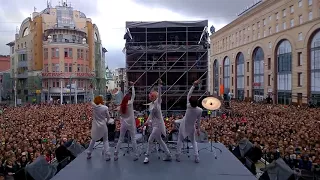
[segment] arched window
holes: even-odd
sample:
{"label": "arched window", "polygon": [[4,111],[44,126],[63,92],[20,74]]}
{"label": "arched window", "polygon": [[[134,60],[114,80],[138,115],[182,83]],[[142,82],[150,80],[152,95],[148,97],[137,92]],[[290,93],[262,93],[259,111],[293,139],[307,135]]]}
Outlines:
{"label": "arched window", "polygon": [[219,67],[218,60],[215,60],[213,66],[213,84],[214,90],[218,95],[219,93]]}
{"label": "arched window", "polygon": [[253,59],[253,97],[255,101],[259,101],[264,98],[264,53],[262,48],[260,47],[258,47],[254,50]]}
{"label": "arched window", "polygon": [[95,32],[94,37],[95,41],[98,41],[98,36],[97,32]]}
{"label": "arched window", "polygon": [[277,49],[277,99],[279,104],[291,104],[292,94],[291,89],[292,91],[292,48],[290,43],[288,40],[285,40],[281,41]]}
{"label": "arched window", "polygon": [[242,100],[244,99],[244,67],[244,57],[243,53],[238,53],[236,61],[236,98]]}
{"label": "arched window", "polygon": [[30,31],[28,27],[26,27],[23,31],[22,37],[24,37],[28,35],[29,35]]}
{"label": "arched window", "polygon": [[313,37],[311,43],[310,48],[311,46],[310,55],[311,59],[310,57],[311,74],[310,72],[311,78],[310,76],[311,83],[310,87],[311,93],[311,97],[312,103],[318,106],[320,106],[320,29]]}
{"label": "arched window", "polygon": [[230,60],[227,56],[224,60],[223,65],[223,77],[224,93],[227,94],[230,92]]}

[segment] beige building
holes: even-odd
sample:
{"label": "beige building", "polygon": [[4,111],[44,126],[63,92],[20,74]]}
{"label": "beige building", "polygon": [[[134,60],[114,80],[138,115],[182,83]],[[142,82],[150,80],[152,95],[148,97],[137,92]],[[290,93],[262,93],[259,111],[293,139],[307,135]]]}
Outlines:
{"label": "beige building", "polygon": [[99,31],[96,25],[92,23],[91,19],[86,17],[84,13],[74,9],[65,2],[53,8],[49,3],[46,9],[40,12],[33,12],[32,16],[25,19],[22,23],[13,42],[7,44],[11,49],[11,75],[16,81],[17,93],[16,97],[23,102],[39,101],[43,101],[51,99],[60,99],[64,102],[70,102],[85,101],[93,97],[95,89],[99,88],[99,95],[105,91],[105,66],[104,53],[107,51],[102,46]]}
{"label": "beige building", "polygon": [[261,100],[269,95],[273,99],[275,103],[281,103],[285,104],[296,103],[301,104],[310,101],[320,104],[320,0],[264,0],[229,24],[218,31],[212,34],[210,38],[211,42],[211,74],[211,92],[215,91],[221,94],[230,92],[233,93],[235,98],[253,99],[257,101]]}

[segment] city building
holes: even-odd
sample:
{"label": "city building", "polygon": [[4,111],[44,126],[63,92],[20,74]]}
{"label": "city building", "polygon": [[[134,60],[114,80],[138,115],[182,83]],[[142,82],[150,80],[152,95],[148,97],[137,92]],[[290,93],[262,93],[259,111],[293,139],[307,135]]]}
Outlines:
{"label": "city building", "polygon": [[8,104],[13,98],[12,99],[13,91],[12,80],[10,74],[10,68],[9,70],[0,72],[0,103],[2,103],[4,102]]}
{"label": "city building", "polygon": [[211,87],[211,91],[215,91],[222,95],[230,92],[234,94],[234,98],[260,101],[267,97],[272,98],[274,103],[289,104],[304,104],[312,102],[319,105],[320,99],[320,2],[317,0],[267,0],[258,2],[240,14],[238,18],[210,36],[211,44],[211,71],[210,75],[212,80]]}
{"label": "city building", "polygon": [[126,81],[127,83],[126,69],[124,68],[117,68],[116,70],[115,68],[113,79],[114,79],[115,87],[116,88],[121,89],[122,92],[125,92],[127,90],[127,86],[126,83],[127,85]]}
{"label": "city building", "polygon": [[107,66],[106,71],[105,77],[106,81],[106,90],[111,92],[115,87],[116,89],[115,76],[115,72],[110,69]]}
{"label": "city building", "polygon": [[5,71],[10,70],[10,56],[8,55],[0,55],[0,72],[1,72]]}
{"label": "city building", "polygon": [[18,31],[15,36],[15,40],[7,44],[10,48],[11,52],[11,75],[16,85],[17,102],[24,102],[45,101],[51,99],[55,100],[60,99],[64,102],[74,102],[74,103],[86,101],[92,98],[94,94],[105,92],[105,67],[104,54],[106,51],[102,46],[99,31],[96,25],[82,12],[75,10],[64,1],[62,4],[55,7],[48,4],[46,9],[40,12],[33,12],[31,17],[26,18],[22,23]]}
{"label": "city building", "polygon": [[180,112],[185,110],[187,101],[186,96],[194,81],[199,78],[203,79],[201,86],[195,90],[193,95],[201,98],[207,90],[206,84],[208,64],[208,50],[199,42],[204,31],[208,24],[208,21],[201,21],[187,22],[183,21],[177,22],[164,21],[160,22],[126,22],[127,31],[125,35],[126,43],[125,47],[126,61],[126,72],[127,80],[125,84],[129,81],[137,82],[135,83],[136,96],[135,100],[136,110],[145,110],[146,106],[142,105],[150,102],[147,95],[153,90],[157,90],[157,82],[160,77],[163,82],[162,89],[162,103],[165,116],[174,113],[176,110]]}

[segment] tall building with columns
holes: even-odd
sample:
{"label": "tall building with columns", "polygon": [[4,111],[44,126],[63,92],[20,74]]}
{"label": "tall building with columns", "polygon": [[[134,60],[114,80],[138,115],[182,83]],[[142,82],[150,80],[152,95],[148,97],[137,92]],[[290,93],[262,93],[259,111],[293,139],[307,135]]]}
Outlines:
{"label": "tall building with columns", "polygon": [[237,19],[211,35],[211,75],[211,91],[215,91],[220,94],[233,93],[235,98],[253,100],[259,101],[268,96],[272,98],[274,103],[289,104],[302,104],[310,102],[320,105],[320,0],[265,0],[259,2],[241,14]]}
{"label": "tall building with columns", "polygon": [[55,100],[60,99],[64,102],[82,102],[91,99],[95,93],[105,92],[105,68],[104,53],[107,51],[102,46],[98,27],[82,12],[74,9],[65,2],[53,8],[49,3],[46,9],[40,12],[33,12],[32,16],[25,19],[22,23],[15,36],[15,40],[7,44],[10,48],[11,52],[11,76],[16,86],[16,97],[18,101],[24,102],[45,101],[51,99]]}

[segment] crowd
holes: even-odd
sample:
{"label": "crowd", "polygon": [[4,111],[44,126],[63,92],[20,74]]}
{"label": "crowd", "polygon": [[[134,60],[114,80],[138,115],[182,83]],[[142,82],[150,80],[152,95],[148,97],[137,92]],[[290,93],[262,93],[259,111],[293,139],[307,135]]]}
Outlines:
{"label": "crowd", "polygon": [[45,156],[48,162],[52,161],[55,157],[54,152],[57,147],[70,139],[75,139],[83,145],[86,145],[90,139],[89,135],[91,127],[91,106],[88,104],[64,105],[49,105],[44,104],[40,105],[29,105],[17,108],[13,107],[2,107],[0,118],[0,122],[1,126],[0,131],[0,139],[1,143],[0,152],[0,173],[8,179],[12,178],[14,174],[41,155]]}
{"label": "crowd", "polygon": [[[236,135],[239,130],[244,132],[247,138],[263,151],[267,155],[264,157],[269,163],[281,156],[286,161],[289,166],[309,170],[319,167],[320,163],[320,122],[319,109],[293,106],[258,104],[243,102],[232,102],[231,107],[232,111],[229,115],[221,117],[204,117],[201,124],[201,130],[210,135],[214,136],[216,140],[223,143],[227,146],[234,146],[237,144]],[[74,139],[81,143],[85,148],[90,140],[90,134],[92,115],[91,104],[87,103],[85,104],[57,105],[49,105],[45,104],[37,105],[29,105],[21,107],[2,107],[0,111],[0,173],[9,177],[41,155],[45,156],[48,162],[52,161],[55,157],[54,153],[56,148],[70,139]],[[174,129],[174,120],[183,118],[181,116],[172,116],[164,119],[169,132]]]}

